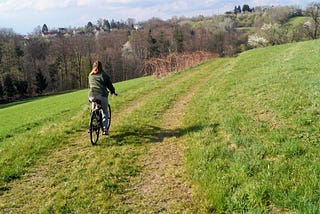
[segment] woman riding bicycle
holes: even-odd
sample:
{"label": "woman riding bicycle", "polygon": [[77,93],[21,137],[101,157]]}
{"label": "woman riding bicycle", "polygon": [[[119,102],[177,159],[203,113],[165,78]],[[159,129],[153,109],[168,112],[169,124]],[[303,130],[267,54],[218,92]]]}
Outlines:
{"label": "woman riding bicycle", "polygon": [[115,91],[115,89],[111,81],[110,77],[107,73],[103,71],[102,67],[102,63],[99,61],[95,61],[93,65],[93,67],[88,77],[89,81],[89,91],[88,96],[90,101],[96,99],[101,101],[101,103],[103,111],[103,135],[108,135],[108,96],[110,90],[111,94],[117,95]]}

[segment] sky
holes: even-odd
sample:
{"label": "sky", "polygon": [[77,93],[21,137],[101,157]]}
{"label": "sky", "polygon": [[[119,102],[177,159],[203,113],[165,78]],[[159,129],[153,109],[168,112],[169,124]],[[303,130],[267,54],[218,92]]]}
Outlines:
{"label": "sky", "polygon": [[90,21],[95,25],[99,19],[105,19],[119,21],[125,21],[129,18],[133,18],[137,22],[142,21],[146,21],[152,18],[159,18],[163,20],[167,20],[173,17],[195,17],[201,15],[205,16],[220,15],[227,11],[233,10],[235,6],[247,4],[251,7],[268,5],[270,6],[289,5],[298,6],[304,9],[309,3],[317,1],[315,0],[248,0],[244,1],[238,0],[162,0],[158,1],[152,0],[0,0],[0,28],[12,29],[15,33],[23,35],[30,34],[39,26],[42,27],[45,23],[50,30],[65,27],[83,27]]}

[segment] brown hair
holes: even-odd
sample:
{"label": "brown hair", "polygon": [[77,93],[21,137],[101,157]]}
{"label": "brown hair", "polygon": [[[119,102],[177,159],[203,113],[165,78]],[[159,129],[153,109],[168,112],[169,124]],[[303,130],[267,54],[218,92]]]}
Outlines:
{"label": "brown hair", "polygon": [[93,63],[93,67],[90,73],[90,75],[93,75],[98,74],[98,73],[103,71],[102,67],[102,63],[100,61],[96,61]]}

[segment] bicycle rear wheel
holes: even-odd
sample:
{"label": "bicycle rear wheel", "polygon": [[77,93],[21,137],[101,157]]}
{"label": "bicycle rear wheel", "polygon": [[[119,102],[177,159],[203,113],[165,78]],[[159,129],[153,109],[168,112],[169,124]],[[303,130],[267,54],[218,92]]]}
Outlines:
{"label": "bicycle rear wheel", "polygon": [[100,122],[98,118],[98,113],[97,111],[93,111],[92,113],[91,111],[90,120],[89,130],[90,136],[90,140],[92,144],[92,145],[96,145],[97,142],[99,138],[100,128]]}
{"label": "bicycle rear wheel", "polygon": [[108,125],[107,130],[109,130],[111,123],[111,108],[109,104],[108,105]]}

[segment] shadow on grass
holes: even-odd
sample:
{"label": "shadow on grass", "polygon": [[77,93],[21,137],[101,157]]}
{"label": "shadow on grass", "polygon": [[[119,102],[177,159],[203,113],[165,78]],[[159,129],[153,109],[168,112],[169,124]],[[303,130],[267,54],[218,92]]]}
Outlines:
{"label": "shadow on grass", "polygon": [[213,124],[208,126],[200,125],[190,126],[185,128],[169,129],[163,129],[157,126],[149,125],[144,126],[140,127],[121,127],[121,130],[116,130],[110,133],[109,137],[102,140],[100,144],[106,143],[109,145],[119,146],[126,145],[143,145],[149,143],[160,143],[164,141],[164,139],[173,137],[178,138],[183,136],[189,133],[193,133],[198,132],[204,129],[210,127],[214,132],[218,128],[219,124]]}

